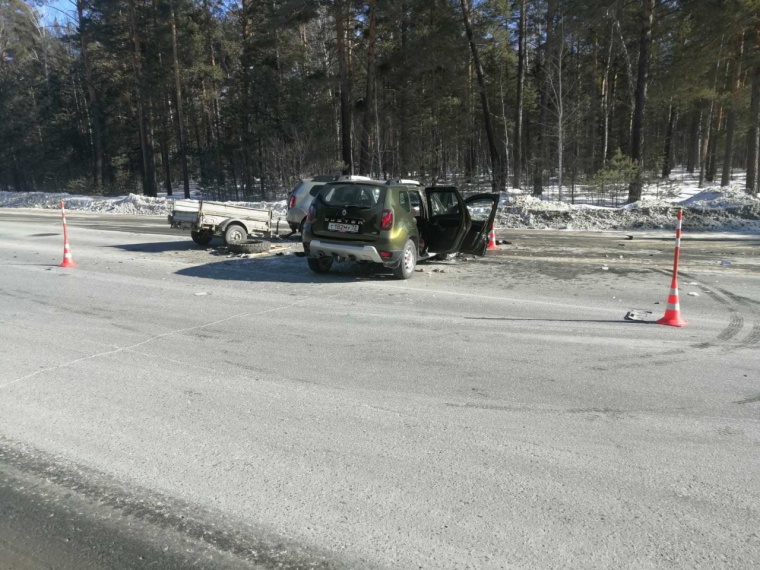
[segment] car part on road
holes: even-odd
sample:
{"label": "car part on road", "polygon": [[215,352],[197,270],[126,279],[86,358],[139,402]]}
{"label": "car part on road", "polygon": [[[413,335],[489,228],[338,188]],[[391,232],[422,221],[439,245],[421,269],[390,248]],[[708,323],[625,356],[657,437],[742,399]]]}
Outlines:
{"label": "car part on road", "polygon": [[246,254],[264,253],[269,251],[270,247],[270,242],[261,240],[246,240],[244,241],[230,243],[228,246],[229,251],[233,253]]}

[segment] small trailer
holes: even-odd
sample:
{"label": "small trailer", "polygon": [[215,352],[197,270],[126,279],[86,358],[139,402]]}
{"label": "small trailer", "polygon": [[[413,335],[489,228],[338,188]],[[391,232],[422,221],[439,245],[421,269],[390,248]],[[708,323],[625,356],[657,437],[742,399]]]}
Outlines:
{"label": "small trailer", "polygon": [[247,240],[249,235],[268,237],[273,235],[272,221],[274,213],[268,209],[259,209],[242,206],[229,205],[225,203],[200,200],[175,200],[172,212],[168,217],[169,224],[173,228],[190,230],[193,241],[200,245],[207,245],[215,236],[222,237],[226,244],[238,243]]}

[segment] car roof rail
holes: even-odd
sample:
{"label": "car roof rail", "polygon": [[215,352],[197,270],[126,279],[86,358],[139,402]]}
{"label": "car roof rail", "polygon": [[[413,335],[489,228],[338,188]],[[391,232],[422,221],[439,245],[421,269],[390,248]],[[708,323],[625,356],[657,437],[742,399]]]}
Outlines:
{"label": "car roof rail", "polygon": [[386,180],[384,184],[391,185],[398,185],[417,186],[421,186],[420,182],[415,180],[409,179],[392,178]]}
{"label": "car roof rail", "polygon": [[341,175],[333,180],[340,181],[371,181],[375,182],[376,180],[370,177],[358,175]]}

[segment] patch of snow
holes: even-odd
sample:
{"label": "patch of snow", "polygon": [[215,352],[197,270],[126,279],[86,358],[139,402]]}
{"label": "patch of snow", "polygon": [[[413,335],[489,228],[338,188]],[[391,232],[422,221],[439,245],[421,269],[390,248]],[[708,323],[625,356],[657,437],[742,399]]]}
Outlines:
{"label": "patch of snow", "polygon": [[[555,186],[545,186],[545,195],[537,197],[519,189],[512,189],[501,194],[494,224],[497,229],[517,228],[522,229],[547,229],[573,231],[619,231],[675,229],[677,208],[684,208],[683,226],[684,232],[716,231],[760,232],[760,199],[745,193],[740,172],[729,187],[699,188],[697,176],[675,170],[670,179],[646,186],[641,201],[616,207],[585,203],[571,204],[556,199],[560,190]],[[62,200],[67,210],[126,215],[166,215],[171,213],[174,199],[182,199],[181,194],[152,198],[136,194],[117,197],[83,196],[60,193],[48,193],[0,192],[0,208],[17,208],[58,209]],[[227,202],[230,204],[272,210],[274,219],[283,221],[287,211],[286,199],[273,202]],[[586,189],[585,202],[597,200]],[[484,211],[472,213],[479,218],[488,214]],[[568,189],[564,187],[563,196],[569,196]]]}

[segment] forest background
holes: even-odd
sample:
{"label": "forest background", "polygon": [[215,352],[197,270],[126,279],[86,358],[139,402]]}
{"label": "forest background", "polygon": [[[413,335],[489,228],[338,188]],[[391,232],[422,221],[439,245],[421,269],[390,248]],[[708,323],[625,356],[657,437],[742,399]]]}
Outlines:
{"label": "forest background", "polygon": [[280,198],[300,177],[344,172],[378,177],[413,177],[430,184],[490,185],[496,192],[518,187],[539,197],[550,186],[569,199],[579,185],[625,184],[628,202],[639,200],[643,185],[680,167],[699,178],[699,184],[730,184],[734,170],[741,171],[746,192],[757,195],[760,124],[760,0],[95,0],[0,0],[0,189],[110,195],[137,192],[154,197],[159,192],[189,196],[192,185],[219,199],[268,200]]}

